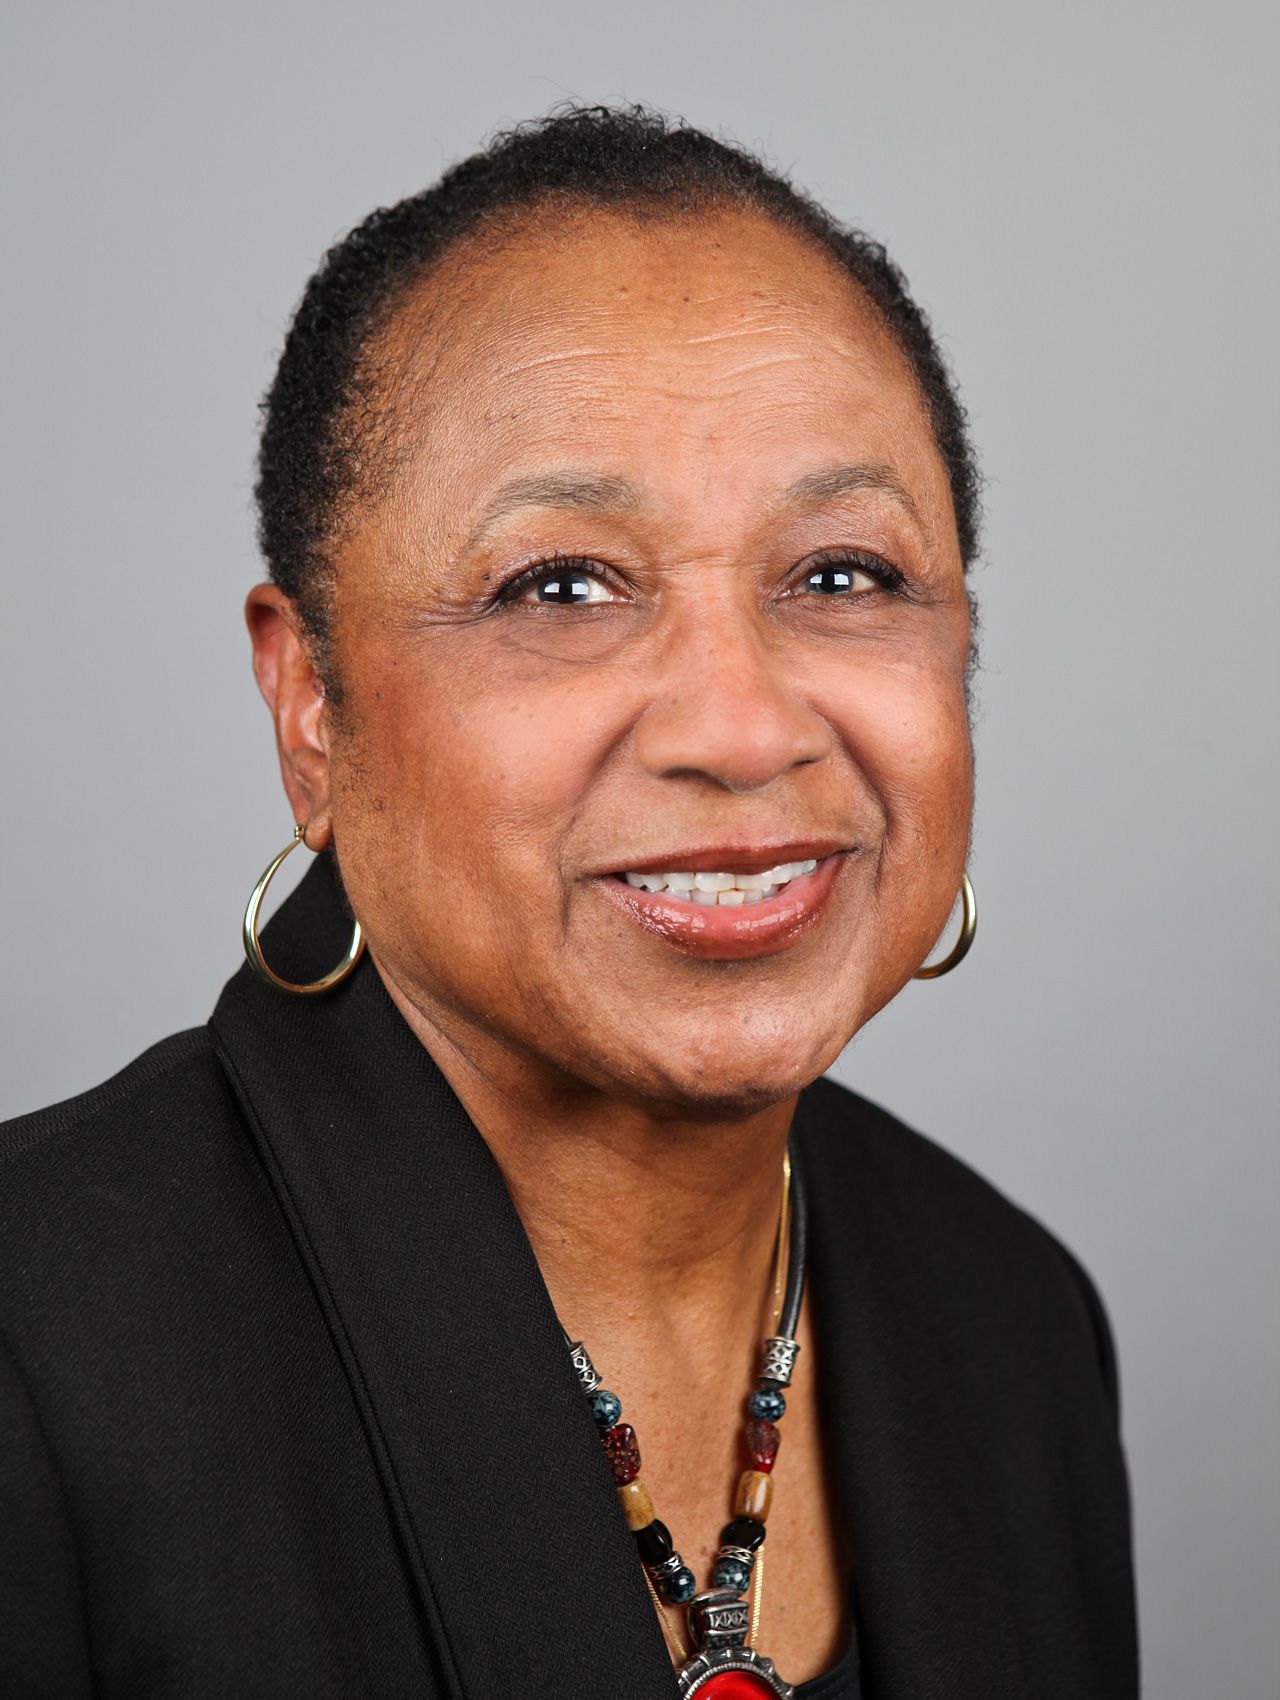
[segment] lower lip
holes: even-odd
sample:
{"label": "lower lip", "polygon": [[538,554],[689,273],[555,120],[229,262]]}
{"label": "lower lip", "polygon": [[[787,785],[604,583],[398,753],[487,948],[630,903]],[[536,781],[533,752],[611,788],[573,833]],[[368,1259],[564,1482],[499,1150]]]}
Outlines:
{"label": "lower lip", "polygon": [[778,953],[793,945],[820,922],[845,851],[822,858],[811,873],[794,878],[777,895],[750,906],[701,905],[674,897],[670,892],[652,893],[633,887],[620,877],[607,876],[594,882],[607,900],[650,933],[695,958],[723,960],[738,960]]}

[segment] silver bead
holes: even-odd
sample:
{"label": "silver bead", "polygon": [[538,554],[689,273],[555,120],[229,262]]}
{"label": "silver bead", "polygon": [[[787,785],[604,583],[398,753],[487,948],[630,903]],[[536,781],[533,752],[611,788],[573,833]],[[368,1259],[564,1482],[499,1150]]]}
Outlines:
{"label": "silver bead", "polygon": [[749,1604],[733,1592],[725,1590],[712,1590],[695,1596],[688,1608],[689,1624],[697,1649],[711,1651],[718,1648],[743,1646],[750,1627]]}
{"label": "silver bead", "polygon": [[756,1555],[752,1549],[740,1546],[723,1545],[718,1549],[717,1560],[730,1559],[739,1561],[747,1568],[748,1576],[752,1573]]}
{"label": "silver bead", "polygon": [[646,1566],[655,1583],[675,1574],[685,1567],[680,1552],[673,1550],[668,1556],[655,1565]]}
{"label": "silver bead", "polygon": [[784,1387],[789,1386],[797,1355],[800,1349],[799,1342],[791,1338],[779,1336],[766,1339],[763,1361],[759,1379]]}
{"label": "silver bead", "polygon": [[570,1343],[569,1349],[572,1363],[583,1393],[588,1396],[596,1392],[602,1384],[583,1343]]}

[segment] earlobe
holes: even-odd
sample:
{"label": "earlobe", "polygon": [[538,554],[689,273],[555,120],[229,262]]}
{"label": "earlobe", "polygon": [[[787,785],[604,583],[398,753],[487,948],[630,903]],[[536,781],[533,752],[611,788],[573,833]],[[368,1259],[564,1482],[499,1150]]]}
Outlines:
{"label": "earlobe", "polygon": [[254,673],[274,722],[282,776],[295,820],[308,820],[307,843],[312,850],[324,849],[332,836],[328,753],[323,719],[325,703],[323,686],[310,657],[296,604],[275,585],[257,584],[248,594],[244,613],[253,645]]}

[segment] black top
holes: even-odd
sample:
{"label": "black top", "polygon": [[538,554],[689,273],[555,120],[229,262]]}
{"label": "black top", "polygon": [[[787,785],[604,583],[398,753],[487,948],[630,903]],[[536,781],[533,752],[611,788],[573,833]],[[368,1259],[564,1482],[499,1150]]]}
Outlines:
{"label": "black top", "polygon": [[796,1700],[862,1700],[863,1693],[858,1676],[858,1663],[856,1649],[851,1648],[839,1662],[825,1673],[798,1687],[795,1691]]}
{"label": "black top", "polygon": [[[531,1246],[487,1146],[367,961],[328,997],[291,999],[239,971],[207,1026],[165,1040],[94,1092],[0,1127],[0,1688],[9,1699],[396,1700],[543,1700],[671,1700],[676,1688],[661,1634]],[[841,1506],[855,1556],[850,1596],[865,1700],[1132,1700],[1138,1684],[1129,1510],[1111,1335],[1093,1283],[1056,1239],[956,1159],[857,1096],[821,1079],[802,1092],[795,1124],[810,1188],[810,1279]],[[313,975],[342,953],[347,925],[323,857],[264,933],[269,959],[286,975]],[[814,1700],[844,1700],[834,1670],[811,1686]]]}

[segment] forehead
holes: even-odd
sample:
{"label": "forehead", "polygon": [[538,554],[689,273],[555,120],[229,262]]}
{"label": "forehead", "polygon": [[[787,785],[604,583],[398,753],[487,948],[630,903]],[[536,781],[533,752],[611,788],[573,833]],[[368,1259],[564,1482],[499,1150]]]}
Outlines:
{"label": "forehead", "polygon": [[950,515],[949,488],[913,371],[876,313],[844,271],[820,247],[758,214],[734,212],[644,219],[593,212],[540,217],[499,233],[472,234],[454,249],[398,315],[378,348],[384,406],[392,413],[399,447],[396,492],[450,532],[460,529],[496,485],[517,476],[573,468],[618,474],[659,494],[697,486],[733,502],[845,458],[887,466],[911,490],[921,512],[941,526]]}

